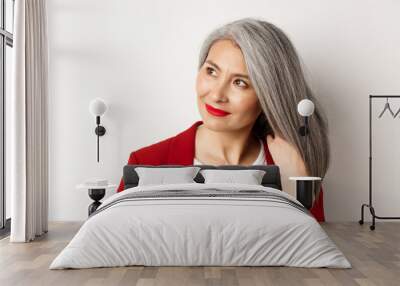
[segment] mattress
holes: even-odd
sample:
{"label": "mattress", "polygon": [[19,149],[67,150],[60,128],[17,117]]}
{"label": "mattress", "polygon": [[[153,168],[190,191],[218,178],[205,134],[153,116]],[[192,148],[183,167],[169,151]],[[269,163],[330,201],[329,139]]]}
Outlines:
{"label": "mattress", "polygon": [[350,268],[350,264],[343,254],[307,210],[293,196],[273,188],[258,185],[189,183],[183,184],[140,186],[127,189],[110,197],[87,219],[74,237],[50,265],[50,269],[113,267],[138,265],[151,266],[276,266],[311,267]]}

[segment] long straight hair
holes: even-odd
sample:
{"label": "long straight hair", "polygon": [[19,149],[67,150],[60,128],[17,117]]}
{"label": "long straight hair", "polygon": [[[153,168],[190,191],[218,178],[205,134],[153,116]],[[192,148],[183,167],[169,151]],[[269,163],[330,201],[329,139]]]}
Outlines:
{"label": "long straight hair", "polygon": [[[326,117],[321,106],[306,81],[297,52],[289,39],[281,29],[268,22],[252,18],[245,18],[227,24],[213,31],[205,40],[201,48],[198,68],[200,69],[204,63],[211,47],[218,40],[230,40],[240,48],[245,61],[251,82],[254,87],[263,111],[254,124],[253,131],[256,136],[263,139],[269,134],[273,136],[277,135],[295,147],[301,156],[305,164],[307,173],[312,176],[324,177],[328,168],[330,159],[330,148],[328,140],[328,126]],[[299,133],[299,129],[303,124],[303,118],[297,113],[297,104],[303,99],[311,99],[315,105],[315,112],[309,119],[309,134],[303,138]]]}

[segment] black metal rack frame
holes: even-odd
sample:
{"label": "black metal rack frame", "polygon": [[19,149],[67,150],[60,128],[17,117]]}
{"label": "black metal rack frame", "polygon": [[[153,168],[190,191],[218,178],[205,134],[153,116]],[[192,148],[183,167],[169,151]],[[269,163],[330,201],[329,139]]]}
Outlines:
{"label": "black metal rack frame", "polygon": [[374,209],[372,201],[372,100],[375,98],[386,98],[384,99],[393,98],[400,98],[400,95],[369,95],[369,203],[367,204],[362,204],[361,209],[361,220],[360,218],[359,223],[361,226],[364,222],[364,207],[370,208],[369,209],[372,216],[372,224],[370,227],[371,230],[375,230],[375,219],[389,219],[393,220],[400,219],[400,217],[385,217],[376,215],[375,209]]}

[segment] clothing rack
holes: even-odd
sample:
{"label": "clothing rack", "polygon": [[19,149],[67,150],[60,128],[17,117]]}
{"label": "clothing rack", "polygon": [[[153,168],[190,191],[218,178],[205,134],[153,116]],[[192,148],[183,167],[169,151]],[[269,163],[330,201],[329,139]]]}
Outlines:
{"label": "clothing rack", "polygon": [[371,230],[375,230],[375,219],[389,219],[393,220],[400,219],[400,217],[387,217],[379,216],[377,215],[373,206],[372,197],[372,100],[375,99],[379,99],[383,98],[387,99],[392,98],[400,98],[400,95],[369,95],[369,203],[367,204],[362,204],[361,209],[361,220],[360,218],[359,223],[361,226],[364,222],[364,207],[370,208],[369,209],[372,216],[372,224],[370,227]]}

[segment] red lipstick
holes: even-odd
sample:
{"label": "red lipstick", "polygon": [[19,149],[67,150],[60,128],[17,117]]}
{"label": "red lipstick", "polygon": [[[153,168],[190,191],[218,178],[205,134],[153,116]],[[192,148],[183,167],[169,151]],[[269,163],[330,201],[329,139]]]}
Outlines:
{"label": "red lipstick", "polygon": [[215,108],[207,104],[205,104],[207,111],[212,115],[221,117],[229,115],[230,113],[220,109]]}

